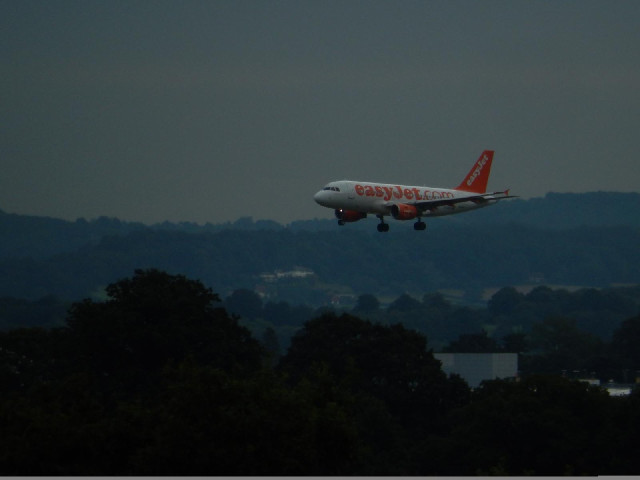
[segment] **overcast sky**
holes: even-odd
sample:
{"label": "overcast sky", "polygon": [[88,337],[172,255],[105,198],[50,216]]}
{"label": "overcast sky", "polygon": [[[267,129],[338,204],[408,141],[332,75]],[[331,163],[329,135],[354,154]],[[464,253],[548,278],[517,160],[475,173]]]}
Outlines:
{"label": "overcast sky", "polygon": [[0,1],[0,209],[7,212],[71,219],[105,216],[148,223],[164,221],[222,222],[245,216],[288,223],[293,220],[332,217],[332,212],[313,203],[312,195],[330,180],[349,179],[448,187],[457,185],[484,148],[496,150],[488,188],[534,198],[550,192],[638,191],[640,178],[640,1],[592,1],[380,1],[372,0],[212,1],[64,1]]}

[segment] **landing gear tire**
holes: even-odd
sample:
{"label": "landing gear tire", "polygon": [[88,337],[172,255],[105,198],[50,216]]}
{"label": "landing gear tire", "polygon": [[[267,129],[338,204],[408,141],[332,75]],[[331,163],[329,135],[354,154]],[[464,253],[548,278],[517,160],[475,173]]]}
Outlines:
{"label": "landing gear tire", "polygon": [[426,223],[421,221],[419,221],[414,224],[414,230],[419,231],[425,230],[426,228]]}
{"label": "landing gear tire", "polygon": [[389,225],[384,222],[384,217],[381,215],[379,214],[375,216],[380,220],[380,224],[377,227],[378,232],[388,232],[389,230]]}

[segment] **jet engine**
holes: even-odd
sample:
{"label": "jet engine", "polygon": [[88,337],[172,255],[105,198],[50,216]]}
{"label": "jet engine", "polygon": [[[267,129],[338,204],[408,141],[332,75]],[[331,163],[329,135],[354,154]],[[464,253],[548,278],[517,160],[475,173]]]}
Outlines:
{"label": "jet engine", "polygon": [[335,209],[335,215],[338,219],[340,224],[347,222],[354,222],[364,218],[366,218],[367,214],[363,212],[349,210],[339,209]]}
{"label": "jet engine", "polygon": [[394,218],[398,220],[410,220],[416,218],[418,215],[418,211],[416,207],[412,205],[402,204],[395,204],[391,206],[391,213]]}

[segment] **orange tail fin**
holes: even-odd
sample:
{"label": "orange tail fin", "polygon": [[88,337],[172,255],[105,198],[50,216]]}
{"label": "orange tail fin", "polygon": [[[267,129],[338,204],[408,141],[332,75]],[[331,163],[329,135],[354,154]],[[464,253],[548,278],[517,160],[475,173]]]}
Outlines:
{"label": "orange tail fin", "polygon": [[460,185],[454,189],[459,190],[476,193],[486,193],[487,185],[489,178],[494,151],[490,150],[485,150],[474,164],[470,171]]}

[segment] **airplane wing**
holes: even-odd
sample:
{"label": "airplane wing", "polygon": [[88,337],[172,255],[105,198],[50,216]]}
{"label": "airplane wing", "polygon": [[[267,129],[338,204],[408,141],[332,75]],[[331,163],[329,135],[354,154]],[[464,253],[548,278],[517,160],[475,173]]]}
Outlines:
{"label": "airplane wing", "polygon": [[452,207],[459,203],[467,202],[471,202],[479,204],[494,200],[500,200],[510,198],[516,198],[519,196],[511,195],[509,194],[509,190],[502,192],[487,193],[462,197],[445,199],[420,201],[409,203],[424,211],[434,209],[443,206],[450,206]]}

